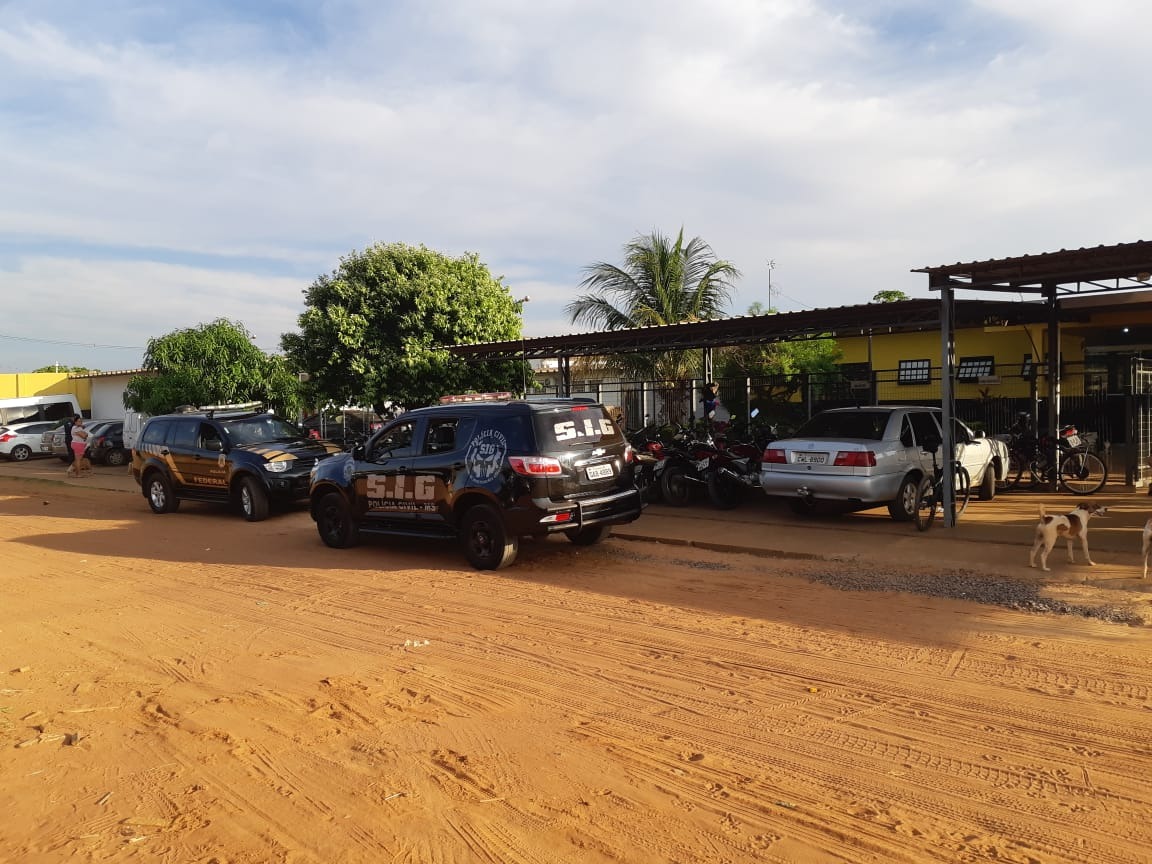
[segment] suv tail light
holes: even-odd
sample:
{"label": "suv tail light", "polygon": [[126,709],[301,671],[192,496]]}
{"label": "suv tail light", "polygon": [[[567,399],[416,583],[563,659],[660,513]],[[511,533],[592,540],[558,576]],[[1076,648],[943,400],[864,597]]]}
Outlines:
{"label": "suv tail light", "polygon": [[625,463],[632,463],[635,457],[634,454],[634,449],[630,443],[625,445],[624,459]]}
{"label": "suv tail light", "polygon": [[877,466],[875,452],[866,450],[867,451],[839,451],[833,464],[840,467],[861,467],[868,468]]}
{"label": "suv tail light", "polygon": [[525,476],[542,476],[559,475],[563,473],[561,464],[556,458],[529,456],[523,457],[513,456],[509,458],[509,464],[516,473]]}
{"label": "suv tail light", "polygon": [[776,448],[769,448],[764,451],[762,462],[766,463],[775,464],[786,464],[787,460],[785,450]]}
{"label": "suv tail light", "polygon": [[5,433],[0,436],[0,442],[6,442],[15,438],[16,436],[10,433]]}

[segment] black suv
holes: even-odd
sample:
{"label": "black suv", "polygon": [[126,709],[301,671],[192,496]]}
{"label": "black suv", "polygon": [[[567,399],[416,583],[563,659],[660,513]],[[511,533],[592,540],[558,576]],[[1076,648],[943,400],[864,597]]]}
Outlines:
{"label": "black suv", "polygon": [[123,435],[124,421],[111,421],[89,427],[89,436],[86,454],[90,461],[118,467],[127,464],[129,456],[124,448]]}
{"label": "black suv", "polygon": [[131,470],[152,510],[157,513],[175,512],[182,498],[235,504],[248,522],[266,519],[272,501],[290,502],[308,497],[310,471],[318,462],[340,451],[335,444],[309,439],[297,426],[270,413],[244,412],[217,412],[208,410],[152,417],[147,421],[132,452]]}
{"label": "black suv", "polygon": [[632,452],[619,427],[602,405],[573,399],[517,400],[498,398],[445,397],[441,405],[409,411],[374,433],[364,445],[316,465],[311,486],[311,512],[324,543],[339,548],[355,545],[360,532],[459,538],[468,561],[478,569],[499,569],[514,562],[521,537],[564,532],[573,543],[589,546],[606,536],[610,525],[634,521],[641,513],[641,499],[633,478]]}

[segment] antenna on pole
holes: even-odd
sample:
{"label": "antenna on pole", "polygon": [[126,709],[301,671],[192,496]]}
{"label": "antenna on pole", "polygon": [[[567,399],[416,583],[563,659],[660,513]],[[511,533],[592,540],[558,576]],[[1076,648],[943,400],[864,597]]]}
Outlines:
{"label": "antenna on pole", "polygon": [[772,272],[776,265],[775,259],[770,259],[766,262],[768,269],[768,311],[771,312],[775,310],[772,304]]}

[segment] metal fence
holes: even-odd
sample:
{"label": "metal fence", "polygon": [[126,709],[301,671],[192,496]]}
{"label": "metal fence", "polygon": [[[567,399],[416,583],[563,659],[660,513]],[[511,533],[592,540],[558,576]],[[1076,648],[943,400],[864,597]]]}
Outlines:
{"label": "metal fence", "polygon": [[[717,379],[721,402],[738,422],[757,411],[757,422],[774,425],[782,435],[794,430],[815,413],[830,408],[880,404],[940,405],[941,393],[940,368],[916,370],[917,378],[900,371],[851,368],[836,372]],[[1146,464],[1152,449],[1152,360],[1133,359],[1130,370],[1106,370],[1090,363],[1067,363],[1061,371],[1059,422],[1075,424],[1082,433],[1094,433],[1097,446],[1115,481],[1141,485],[1152,479],[1152,472]],[[1000,375],[971,381],[957,380],[954,389],[955,414],[973,428],[993,435],[1008,432],[1022,411],[1032,416],[1040,430],[1048,427],[1049,407],[1047,380],[1041,368],[1037,374]],[[703,416],[703,379],[646,382],[611,380],[573,382],[573,393],[621,408],[628,428],[693,422]],[[538,388],[533,392],[559,394],[557,388]]]}

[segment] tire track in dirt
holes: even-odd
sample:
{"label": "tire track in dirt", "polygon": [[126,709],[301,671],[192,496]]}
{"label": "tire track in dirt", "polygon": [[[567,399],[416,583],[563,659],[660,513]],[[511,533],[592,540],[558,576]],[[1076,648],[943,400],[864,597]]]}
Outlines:
{"label": "tire track in dirt", "polygon": [[[167,862],[208,859],[226,849],[235,860],[597,862],[606,860],[747,861],[955,861],[1136,862],[1150,840],[1140,758],[1148,756],[1147,670],[1112,648],[1100,629],[1069,621],[1066,654],[1027,645],[1029,632],[1053,639],[1051,621],[948,604],[959,626],[945,635],[887,625],[887,618],[932,609],[927,598],[847,597],[721,555],[655,549],[621,566],[611,543],[587,555],[544,549],[507,574],[476,574],[462,570],[375,572],[365,562],[390,566],[386,547],[350,557],[270,550],[268,565],[212,563],[148,567],[143,559],[103,559],[96,582],[140,639],[125,639],[64,597],[53,628],[86,626],[94,678],[123,687],[118,711],[93,716],[100,753],[121,754],[133,764],[177,764],[121,785],[143,811],[176,816],[146,847]],[[175,558],[233,535],[258,544],[263,528],[222,524],[212,543],[191,535],[162,554]],[[66,680],[83,646],[69,645],[53,680],[38,680],[39,694]],[[99,834],[112,826],[91,812],[89,822]],[[127,561],[118,585],[106,577]],[[70,579],[65,567],[42,579]]]}

